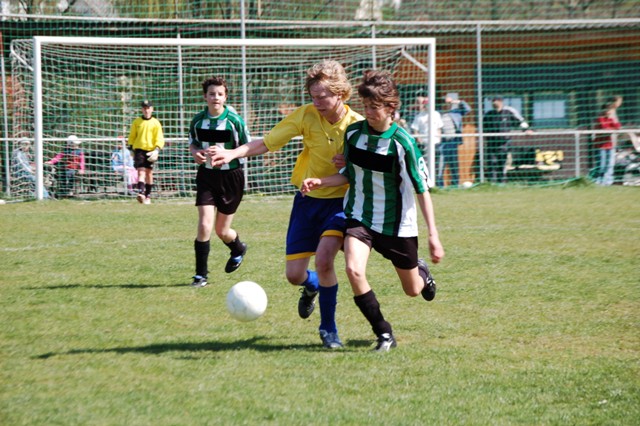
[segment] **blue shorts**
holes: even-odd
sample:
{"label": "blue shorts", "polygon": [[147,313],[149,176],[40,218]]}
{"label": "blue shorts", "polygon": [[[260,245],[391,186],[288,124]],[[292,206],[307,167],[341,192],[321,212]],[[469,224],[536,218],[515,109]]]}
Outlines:
{"label": "blue shorts", "polygon": [[324,236],[334,236],[343,238],[346,218],[343,211],[343,198],[322,199],[305,196],[298,192],[295,196],[291,212],[286,241],[286,260],[292,260],[309,257],[315,254],[320,238]]}

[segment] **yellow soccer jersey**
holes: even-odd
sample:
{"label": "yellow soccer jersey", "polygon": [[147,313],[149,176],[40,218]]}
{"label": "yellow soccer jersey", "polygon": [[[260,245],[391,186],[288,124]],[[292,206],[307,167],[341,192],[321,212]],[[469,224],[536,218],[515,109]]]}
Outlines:
{"label": "yellow soccer jersey", "polygon": [[147,120],[141,117],[137,117],[132,124],[128,140],[128,144],[132,146],[133,149],[141,149],[147,151],[152,151],[157,147],[161,149],[164,147],[165,143],[162,127],[159,121],[154,117]]}
{"label": "yellow soccer jersey", "polygon": [[[304,179],[312,177],[321,178],[335,174],[339,171],[332,162],[332,158],[337,154],[342,154],[344,146],[344,137],[346,129],[352,123],[365,119],[345,105],[347,112],[343,118],[337,123],[332,125],[322,117],[312,103],[300,107],[286,117],[273,128],[264,138],[264,144],[271,152],[279,150],[295,137],[302,136],[303,148],[296,161],[291,178],[291,183],[299,189]],[[308,195],[317,198],[343,198],[348,185],[337,187],[328,187],[315,190]]]}

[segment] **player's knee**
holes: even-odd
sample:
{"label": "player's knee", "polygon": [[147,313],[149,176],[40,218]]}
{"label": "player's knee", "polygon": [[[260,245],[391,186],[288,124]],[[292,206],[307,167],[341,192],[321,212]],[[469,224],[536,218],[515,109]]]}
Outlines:
{"label": "player's knee", "polygon": [[362,280],[365,276],[365,272],[351,265],[347,265],[345,269],[346,274],[350,282],[358,282]]}
{"label": "player's knee", "polygon": [[302,284],[306,279],[306,271],[303,272],[305,273],[301,273],[297,271],[286,271],[286,278],[288,282],[292,285],[297,286]]}
{"label": "player's knee", "polygon": [[402,282],[402,287],[405,294],[410,297],[415,297],[421,294],[421,292],[424,286],[424,280],[420,279],[414,283],[413,281],[407,282]]}
{"label": "player's knee", "polygon": [[408,288],[404,288],[404,292],[407,296],[411,297],[415,297],[422,293],[418,290],[417,292],[415,288],[406,289]]}
{"label": "player's knee", "polygon": [[199,224],[198,229],[198,237],[200,241],[204,241],[209,240],[212,231],[212,227],[206,224]]}
{"label": "player's knee", "polygon": [[331,256],[320,256],[316,255],[315,264],[316,270],[319,275],[321,275],[332,272],[334,269],[334,258]]}
{"label": "player's knee", "polygon": [[229,235],[230,233],[228,228],[220,228],[216,227],[215,230],[216,236],[220,239],[224,241],[229,239]]}

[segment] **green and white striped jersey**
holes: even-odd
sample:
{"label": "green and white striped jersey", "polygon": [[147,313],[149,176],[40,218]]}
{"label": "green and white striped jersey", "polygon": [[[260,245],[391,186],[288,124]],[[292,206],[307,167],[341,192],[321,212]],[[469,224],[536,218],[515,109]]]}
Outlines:
{"label": "green and white striped jersey", "polygon": [[410,237],[418,236],[417,212],[414,192],[421,193],[428,191],[428,172],[420,151],[413,137],[395,123],[387,131],[380,135],[371,134],[366,120],[351,124],[347,129],[345,137],[345,155],[346,167],[340,172],[347,177],[350,185],[345,198],[344,207],[347,218],[358,220],[373,231],[389,236]]}
{"label": "green and white striped jersey", "polygon": [[[207,107],[195,116],[191,122],[189,130],[189,143],[194,145],[199,149],[203,149],[215,144],[226,149],[233,149],[239,146],[250,142],[250,137],[249,132],[241,116],[225,106],[225,111],[217,117],[210,117]],[[244,159],[235,159],[228,164],[226,164],[216,169],[227,170],[234,169],[239,167],[244,163]]]}

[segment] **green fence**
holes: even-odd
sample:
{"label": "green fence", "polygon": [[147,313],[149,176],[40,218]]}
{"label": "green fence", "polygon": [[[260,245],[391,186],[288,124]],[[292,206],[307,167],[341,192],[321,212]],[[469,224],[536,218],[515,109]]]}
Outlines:
{"label": "green fence", "polygon": [[[36,35],[95,37],[231,38],[287,38],[329,38],[434,37],[437,41],[435,107],[445,113],[444,98],[449,94],[467,102],[471,109],[462,122],[462,142],[458,147],[459,183],[477,183],[491,180],[483,164],[490,136],[482,120],[492,108],[492,99],[498,95],[530,125],[531,134],[514,127],[505,168],[507,183],[539,184],[595,175],[596,159],[594,124],[606,100],[615,95],[624,97],[617,114],[624,129],[619,133],[615,183],[634,182],[629,166],[637,152],[633,143],[640,127],[640,12],[635,1],[571,2],[535,2],[459,1],[455,7],[444,7],[445,2],[415,1],[355,1],[321,2],[207,2],[207,8],[181,1],[171,4],[116,2],[97,11],[91,2],[75,3],[66,10],[29,10],[34,15],[25,17],[24,10],[5,11],[0,22],[3,50],[1,143],[3,192],[18,200],[31,197],[30,184],[12,179],[12,158],[20,138],[33,138],[32,37]],[[317,56],[280,52],[267,54],[262,63],[254,63],[247,81],[243,82],[240,63],[229,63],[225,58],[181,61],[175,49],[162,54],[162,72],[150,51],[133,52],[130,59],[106,49],[88,54],[87,65],[61,50],[48,56],[47,63],[59,84],[47,94],[52,100],[44,115],[45,137],[50,141],[44,156],[52,156],[70,133],[82,138],[92,172],[103,178],[81,183],[81,196],[106,196],[126,193],[124,181],[109,169],[109,157],[138,111],[137,104],[141,98],[152,98],[170,144],[159,166],[161,194],[167,197],[192,195],[194,167],[187,152],[185,127],[192,116],[204,106],[198,82],[211,73],[222,73],[233,83],[229,101],[245,118],[254,137],[263,135],[290,109],[308,101],[301,84],[304,70]],[[294,191],[286,178],[297,153],[295,143],[285,151],[249,161],[249,190],[271,194]],[[403,101],[400,112],[409,126],[417,112],[416,97],[425,87],[425,74],[399,57],[377,65],[391,69],[400,85]],[[354,84],[371,61],[363,59],[349,64]],[[66,81],[83,82],[70,96],[64,96]],[[189,76],[181,87],[175,86],[178,73]],[[451,174],[447,167],[442,185],[450,188]],[[426,64],[422,53],[416,54],[418,61]],[[359,109],[357,98],[351,100],[352,107]]]}

